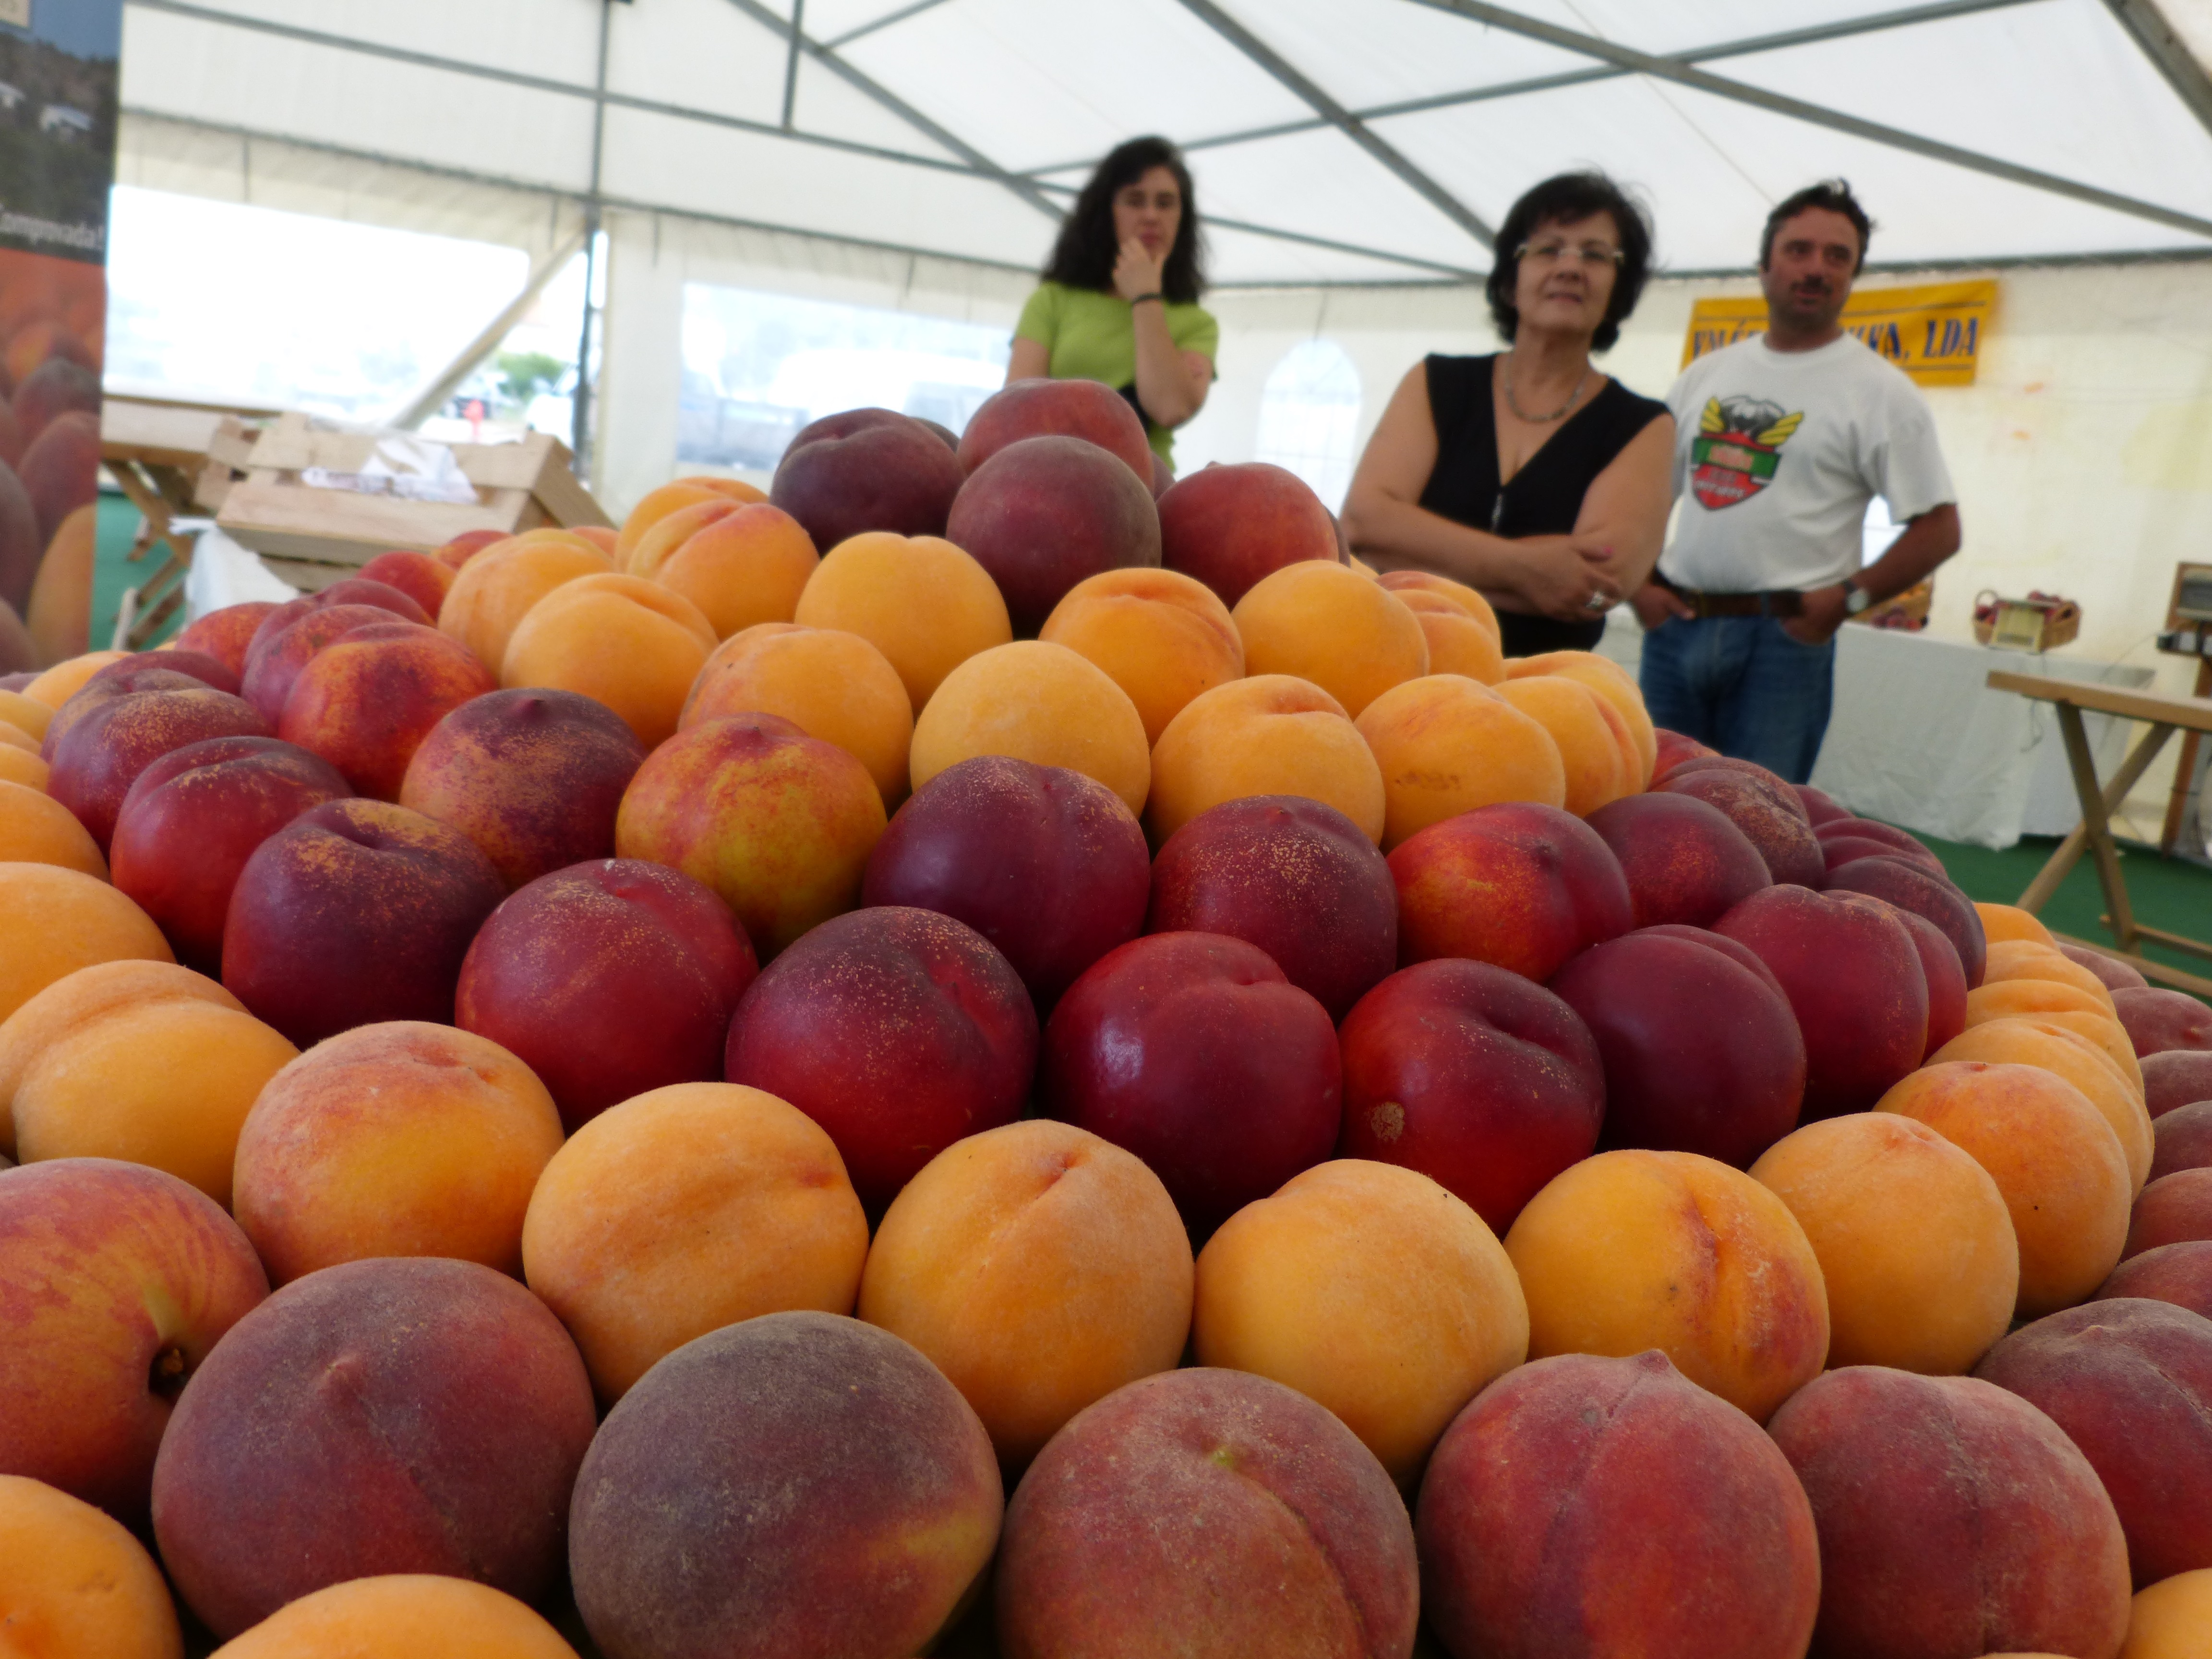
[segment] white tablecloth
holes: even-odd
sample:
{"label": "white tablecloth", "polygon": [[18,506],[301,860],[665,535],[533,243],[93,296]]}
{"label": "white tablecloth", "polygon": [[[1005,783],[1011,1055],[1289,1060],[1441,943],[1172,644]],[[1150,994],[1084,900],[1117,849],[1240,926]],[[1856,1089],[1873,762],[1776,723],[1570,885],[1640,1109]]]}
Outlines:
{"label": "white tablecloth", "polygon": [[[2105,665],[2067,656],[1998,650],[1899,631],[1848,625],[1839,632],[1834,708],[1812,782],[1855,811],[1941,838],[1997,848],[2012,846],[2023,835],[2063,835],[2080,822],[2077,801],[2054,709],[2046,703],[1988,689],[1985,678],[1994,669],[2136,689],[2151,683],[2150,668]],[[2084,719],[2100,778],[2108,779],[2124,756],[2130,722],[2090,713]],[[1642,641],[1632,614],[1615,611],[1601,650],[1634,672]]]}

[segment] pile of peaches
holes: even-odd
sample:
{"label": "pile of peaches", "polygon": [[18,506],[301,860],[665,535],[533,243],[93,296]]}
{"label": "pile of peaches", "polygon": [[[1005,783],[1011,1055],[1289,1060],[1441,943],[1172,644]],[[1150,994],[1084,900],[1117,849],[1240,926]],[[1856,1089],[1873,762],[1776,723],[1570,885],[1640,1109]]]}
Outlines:
{"label": "pile of peaches", "polygon": [[1103,386],[1025,381],[987,403],[959,441],[899,415],[856,410],[802,433],[768,495],[709,478],[653,491],[617,532],[541,530],[385,556],[316,595],[212,612],[157,653],[84,656],[0,685],[0,1650],[153,1659],[221,1645],[225,1659],[1155,1656],[1955,1659],[2000,1653],[2162,1659],[2212,1652],[2212,1009],[1960,892],[1914,837],[1651,726],[1632,682],[1594,654],[1506,660],[1481,597],[1441,578],[1365,570],[1305,486],[1265,465],[1157,480],[1133,412]]}

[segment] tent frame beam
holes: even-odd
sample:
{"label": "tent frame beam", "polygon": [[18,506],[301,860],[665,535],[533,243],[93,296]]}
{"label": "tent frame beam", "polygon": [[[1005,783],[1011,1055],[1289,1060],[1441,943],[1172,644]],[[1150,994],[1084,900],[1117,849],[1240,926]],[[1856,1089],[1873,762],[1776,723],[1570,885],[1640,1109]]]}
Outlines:
{"label": "tent frame beam", "polygon": [[[599,106],[667,117],[944,173],[1005,184],[1015,176],[996,167],[898,150],[736,116],[436,55],[295,25],[231,13],[181,0],[126,0],[128,4],[226,27],[595,103]],[[584,193],[557,183],[496,177],[227,124],[213,123],[146,107],[133,107],[131,113],[373,159],[576,199]],[[1224,227],[1291,244],[1354,254],[1455,280],[1477,279],[1481,273],[1417,256],[1353,245],[1253,222],[1214,220]],[[774,227],[669,206],[642,209],[808,236],[824,234],[793,227]],[[1048,198],[1061,187],[1025,181],[1044,204],[1043,209],[1057,223],[1061,210]],[[1000,264],[933,250],[902,248],[898,251],[986,264]],[[890,246],[868,239],[830,236],[827,240],[868,246]],[[808,49],[843,72],[850,67],[810,43]],[[788,25],[772,13],[764,13],[768,26],[788,35]],[[894,111],[922,124],[927,118],[901,105]],[[917,131],[939,131],[932,123]]]}
{"label": "tent frame beam", "polygon": [[[1692,64],[1766,52],[2033,3],[2044,0],[1937,0],[1931,3],[1756,37],[1747,37],[1670,55],[1676,62]],[[1361,123],[1624,78],[1633,71],[1609,64],[1433,94],[1353,110],[1350,115]],[[1180,146],[1186,151],[1216,148],[1319,130],[1329,125],[1326,118],[1315,117],[1189,139]],[[1039,177],[1092,165],[1087,161],[1068,161],[1025,170],[1026,176]]]}
{"label": "tent frame beam", "polygon": [[1677,60],[1651,54],[1530,18],[1485,0],[1408,0],[1415,3],[1607,62],[1621,69],[1861,138],[2045,192],[2161,224],[2198,236],[2212,237],[2212,221],[1952,145],[1717,75]]}
{"label": "tent frame beam", "polygon": [[2212,132],[2212,76],[2199,64],[2185,42],[2179,38],[2154,0],[2106,0],[2106,7],[2208,132]]}
{"label": "tent frame beam", "polygon": [[1493,228],[1443,186],[1211,0],[1181,0],[1182,4],[1244,56],[1316,111],[1328,125],[1338,130],[1486,250],[1494,250],[1497,237]]}

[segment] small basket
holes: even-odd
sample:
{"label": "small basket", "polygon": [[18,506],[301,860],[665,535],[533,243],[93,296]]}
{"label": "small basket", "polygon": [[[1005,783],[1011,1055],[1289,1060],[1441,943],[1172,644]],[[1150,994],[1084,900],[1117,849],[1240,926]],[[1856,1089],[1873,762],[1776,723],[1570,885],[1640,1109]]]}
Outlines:
{"label": "small basket", "polygon": [[2041,653],[2072,642],[2079,634],[2081,612],[2078,603],[2034,590],[2024,599],[2001,599],[1991,590],[1984,590],[1977,596],[1973,617],[1974,636],[1981,645]]}

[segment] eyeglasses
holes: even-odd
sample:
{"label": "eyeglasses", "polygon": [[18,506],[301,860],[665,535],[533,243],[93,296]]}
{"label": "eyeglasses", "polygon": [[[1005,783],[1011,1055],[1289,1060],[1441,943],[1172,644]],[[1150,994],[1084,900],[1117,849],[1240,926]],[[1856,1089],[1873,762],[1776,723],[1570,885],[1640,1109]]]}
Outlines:
{"label": "eyeglasses", "polygon": [[1522,243],[1516,251],[1516,258],[1544,265],[1556,265],[1571,259],[1589,269],[1608,264],[1618,268],[1625,258],[1620,249],[1594,242],[1571,246],[1564,241],[1547,240],[1535,243]]}

